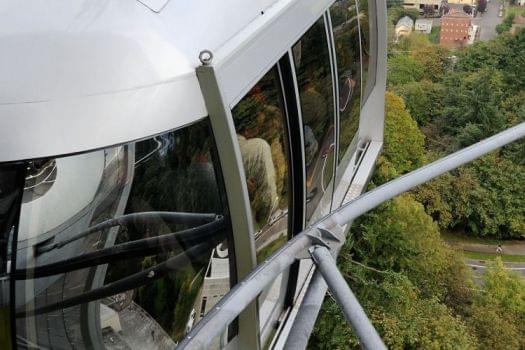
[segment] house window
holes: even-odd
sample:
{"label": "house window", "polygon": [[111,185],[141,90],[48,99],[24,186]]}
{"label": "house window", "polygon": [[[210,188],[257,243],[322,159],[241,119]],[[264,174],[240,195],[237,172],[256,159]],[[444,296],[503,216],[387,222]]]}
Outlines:
{"label": "house window", "polygon": [[200,317],[203,317],[205,315],[207,299],[207,296],[203,296],[202,299],[200,310]]}

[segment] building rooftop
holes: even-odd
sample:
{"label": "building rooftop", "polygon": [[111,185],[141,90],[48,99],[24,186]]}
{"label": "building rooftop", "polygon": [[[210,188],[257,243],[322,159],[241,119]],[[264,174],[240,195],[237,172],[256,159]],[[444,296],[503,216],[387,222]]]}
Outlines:
{"label": "building rooftop", "polygon": [[397,28],[401,27],[402,26],[413,27],[414,25],[414,21],[408,16],[404,16],[397,22],[396,27]]}
{"label": "building rooftop", "polygon": [[415,23],[416,23],[417,26],[417,24],[432,25],[433,21],[432,19],[417,19]]}
{"label": "building rooftop", "polygon": [[445,14],[442,18],[444,19],[449,18],[458,18],[471,19],[471,16],[462,11],[452,8],[449,13]]}

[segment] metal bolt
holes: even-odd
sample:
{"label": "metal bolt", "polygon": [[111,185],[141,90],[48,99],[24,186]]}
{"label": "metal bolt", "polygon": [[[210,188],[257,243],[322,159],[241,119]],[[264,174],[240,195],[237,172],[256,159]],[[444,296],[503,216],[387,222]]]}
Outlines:
{"label": "metal bolt", "polygon": [[209,50],[202,50],[199,54],[199,59],[202,64],[206,66],[206,65],[210,65],[213,59],[213,53]]}

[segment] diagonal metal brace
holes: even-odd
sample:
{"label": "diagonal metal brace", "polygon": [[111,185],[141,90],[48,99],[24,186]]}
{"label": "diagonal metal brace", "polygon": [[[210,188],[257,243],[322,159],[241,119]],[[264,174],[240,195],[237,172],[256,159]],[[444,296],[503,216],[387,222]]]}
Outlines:
{"label": "diagonal metal brace", "polygon": [[341,309],[347,321],[354,330],[357,336],[365,349],[378,350],[387,349],[385,345],[360,304],[337,267],[335,261],[327,248],[323,246],[315,246],[310,249],[311,256],[322,276],[326,282],[331,293],[338,305]]}
{"label": "diagonal metal brace", "polygon": [[[315,229],[311,227],[298,234],[270,256],[264,263],[259,265],[225,295],[208,314],[204,316],[201,320],[179,344],[177,349],[207,349],[215,337],[220,334],[226,325],[234,321],[237,316],[254,300],[258,297],[261,291],[282,272],[297,260],[299,256],[312,245],[312,238],[311,233]],[[344,225],[384,202],[433,178],[458,167],[500,147],[517,140],[525,136],[525,122],[518,125],[427,165],[370,191],[353,200],[320,220],[312,226],[322,229],[330,230],[338,225]],[[351,322],[364,346],[370,349],[385,349],[384,345],[377,340],[377,332],[371,330],[373,345],[362,336],[371,325],[365,314],[365,322]],[[311,331],[314,323],[310,323],[308,330],[298,329],[295,323],[289,335],[295,344],[304,343]],[[344,311],[347,307],[344,303],[356,302],[361,311],[356,313],[364,316],[364,312],[357,302],[347,285],[342,297],[337,296],[341,301],[340,305]],[[338,270],[334,268],[335,272],[332,276],[325,270],[322,276],[330,287],[335,298],[332,278],[342,279],[346,283]],[[319,308],[309,308],[313,313],[304,313],[301,305],[298,319],[315,319]],[[312,295],[320,299],[308,300],[308,293],[303,304],[312,305],[314,302],[320,304],[324,295],[324,291]],[[320,270],[327,266],[318,259],[317,264]],[[329,252],[326,247],[321,246],[313,252],[315,256],[320,249]],[[322,239],[322,233],[315,233],[314,236]],[[369,325],[361,329],[360,324]]]}

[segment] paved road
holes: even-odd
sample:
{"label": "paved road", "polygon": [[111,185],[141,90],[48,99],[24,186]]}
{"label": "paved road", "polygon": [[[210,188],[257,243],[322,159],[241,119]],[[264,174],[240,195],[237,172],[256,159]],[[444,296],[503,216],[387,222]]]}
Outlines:
{"label": "paved road", "polygon": [[501,23],[504,17],[498,17],[499,7],[501,3],[499,0],[491,0],[487,5],[487,10],[484,14],[480,14],[475,18],[473,20],[473,24],[476,24],[480,26],[481,30],[479,40],[484,41],[489,40],[497,36],[496,30],[495,29],[497,24]]}
{"label": "paved road", "polygon": [[[481,274],[485,272],[486,266],[486,261],[484,260],[469,259],[465,259],[465,263],[470,267],[476,272]],[[507,270],[515,272],[521,274],[524,279],[525,277],[525,263],[509,263],[505,262],[504,264]]]}
{"label": "paved road", "polygon": [[[466,251],[486,253],[497,253],[497,246],[493,244],[489,244],[466,242],[448,242],[448,243]],[[503,254],[516,255],[525,255],[525,242],[521,241],[505,241],[501,246],[503,250]]]}
{"label": "paved road", "polygon": [[256,233],[255,244],[258,252],[261,248],[262,249],[280,237],[283,233],[286,234],[288,226],[288,214],[282,216],[275,221],[270,225],[268,224],[263,227],[260,231]]}
{"label": "paved road", "polygon": [[[467,242],[447,241],[447,243],[460,249],[466,251],[488,253],[495,254],[497,245],[487,244]],[[520,255],[525,255],[525,242],[521,241],[507,241],[501,245],[505,254]],[[487,261],[483,260],[465,258],[465,263],[472,268],[475,273],[482,274],[485,270]],[[521,274],[524,279],[525,277],[525,263],[521,262],[504,262],[505,267],[509,270]]]}

